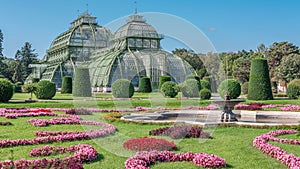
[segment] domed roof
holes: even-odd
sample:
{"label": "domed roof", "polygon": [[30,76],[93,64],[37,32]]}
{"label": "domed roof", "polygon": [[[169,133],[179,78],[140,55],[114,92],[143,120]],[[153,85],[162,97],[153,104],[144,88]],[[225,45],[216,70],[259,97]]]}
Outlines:
{"label": "domed roof", "polygon": [[160,39],[160,38],[155,28],[152,26],[148,24],[147,24],[145,19],[143,19],[143,16],[136,14],[133,15],[132,14],[126,24],[118,29],[114,35],[113,40],[121,39],[129,37],[134,37],[149,38],[153,38]]}

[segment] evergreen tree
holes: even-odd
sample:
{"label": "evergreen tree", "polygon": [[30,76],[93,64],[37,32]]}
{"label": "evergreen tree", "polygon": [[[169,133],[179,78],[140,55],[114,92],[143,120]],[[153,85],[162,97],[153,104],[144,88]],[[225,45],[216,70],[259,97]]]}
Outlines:
{"label": "evergreen tree", "polygon": [[0,28],[0,57],[3,57],[3,34]]}
{"label": "evergreen tree", "polygon": [[22,79],[25,80],[27,76],[31,73],[31,68],[29,68],[29,64],[37,63],[37,55],[38,54],[34,53],[35,49],[31,49],[31,44],[29,42],[25,42],[25,44],[23,48],[22,46],[21,53],[22,57],[21,61],[23,70],[22,75],[23,75]]}
{"label": "evergreen tree", "polygon": [[12,78],[12,81],[15,82],[23,82],[24,79],[22,79],[22,72],[21,74],[22,70],[21,61],[22,57],[20,49],[19,51],[18,49],[15,55],[15,60],[16,60],[15,64],[14,71]]}

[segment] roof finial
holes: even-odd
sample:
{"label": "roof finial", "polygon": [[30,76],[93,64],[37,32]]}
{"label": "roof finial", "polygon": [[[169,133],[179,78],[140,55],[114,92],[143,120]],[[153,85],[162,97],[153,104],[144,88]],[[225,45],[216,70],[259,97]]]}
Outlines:
{"label": "roof finial", "polygon": [[134,1],[135,5],[135,14],[137,14],[137,1]]}
{"label": "roof finial", "polygon": [[88,14],[88,2],[86,5],[86,11]]}

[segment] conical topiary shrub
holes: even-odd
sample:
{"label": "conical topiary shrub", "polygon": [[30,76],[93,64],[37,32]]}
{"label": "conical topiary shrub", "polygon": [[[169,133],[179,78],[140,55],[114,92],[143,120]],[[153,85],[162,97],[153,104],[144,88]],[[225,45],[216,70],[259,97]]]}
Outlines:
{"label": "conical topiary shrub", "polygon": [[253,59],[251,63],[250,75],[250,79],[248,89],[248,94],[247,98],[250,100],[272,100],[273,98],[269,73],[267,61],[266,59]]}
{"label": "conical topiary shrub", "polygon": [[91,86],[89,73],[89,69],[85,67],[77,67],[75,73],[74,83],[73,90],[73,95],[77,97],[91,97],[92,95],[91,90]]}
{"label": "conical topiary shrub", "polygon": [[70,76],[64,76],[62,80],[62,85],[61,92],[62,94],[67,93],[72,93],[72,77]]}

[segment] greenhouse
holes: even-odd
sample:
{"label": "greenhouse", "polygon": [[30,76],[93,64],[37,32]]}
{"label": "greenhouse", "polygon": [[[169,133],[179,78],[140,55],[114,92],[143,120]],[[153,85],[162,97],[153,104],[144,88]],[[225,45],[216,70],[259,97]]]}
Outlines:
{"label": "greenhouse", "polygon": [[150,77],[153,86],[158,86],[160,76],[165,75],[170,75],[173,81],[179,83],[184,81],[186,76],[194,73],[193,70],[189,64],[180,58],[172,54],[161,49],[160,41],[162,40],[163,36],[157,33],[154,27],[146,23],[142,16],[134,13],[129,19],[126,24],[118,29],[112,37],[113,46],[97,52],[93,53],[92,58],[88,64],[90,71],[91,84],[94,86],[110,87],[115,80],[120,79],[126,79],[131,80],[134,85],[138,86],[139,77],[145,76]]}
{"label": "greenhouse", "polygon": [[165,75],[170,75],[173,81],[177,83],[183,82],[186,76],[194,73],[192,67],[186,62],[180,58],[168,52],[161,49],[161,41],[164,37],[158,33],[155,28],[147,23],[143,16],[136,14],[130,16],[126,24],[120,27],[113,35],[108,29],[98,25],[95,17],[91,16],[86,12],[71,23],[71,28],[67,31],[59,35],[52,43],[41,65],[33,65],[33,72],[29,78],[35,77],[55,82],[58,88],[61,86],[62,77],[67,76],[73,76],[76,66],[85,66],[89,68],[91,83],[93,87],[100,86],[109,89],[114,81],[118,79],[126,79],[131,80],[134,85],[138,87],[139,78],[145,76],[150,77],[153,86],[158,86],[160,76]]}
{"label": "greenhouse", "polygon": [[46,55],[43,59],[42,64],[38,65],[36,64],[31,66],[33,69],[32,74],[28,77],[26,81],[30,81],[33,77],[38,78],[45,80],[49,80],[56,83],[58,89],[61,85],[62,77],[67,76],[73,76],[75,67],[81,65],[90,60],[90,57],[93,51],[110,46],[110,41],[111,34],[110,30],[98,25],[96,22],[96,17],[90,16],[87,12],[81,15],[71,23],[71,27],[67,31],[62,33],[55,38],[46,54]]}

